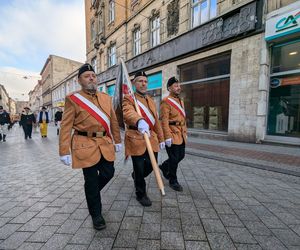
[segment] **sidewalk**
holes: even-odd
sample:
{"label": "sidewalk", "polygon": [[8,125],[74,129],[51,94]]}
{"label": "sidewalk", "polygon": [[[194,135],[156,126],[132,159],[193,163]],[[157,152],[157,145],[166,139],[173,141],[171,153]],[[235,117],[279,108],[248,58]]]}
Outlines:
{"label": "sidewalk", "polygon": [[247,143],[236,142],[220,140],[213,140],[189,137],[186,153],[206,158],[218,160],[261,169],[292,175],[300,177],[300,147],[293,146],[289,146]]}
{"label": "sidewalk", "polygon": [[[55,127],[50,126],[48,138],[41,138],[39,133],[34,133],[32,139],[25,140],[21,128],[15,126],[9,134],[5,143],[0,142],[0,249],[85,250],[113,249],[142,250],[176,250],[291,250],[300,249],[300,177],[249,167],[245,163],[257,162],[271,165],[272,155],[298,157],[298,149],[274,146],[212,141],[199,141],[189,138],[191,145],[200,149],[188,147],[188,151],[194,155],[187,154],[178,169],[178,179],[183,187],[183,192],[175,192],[168,186],[168,182],[164,179],[166,196],[161,197],[153,174],[146,178],[148,195],[152,202],[152,207],[143,207],[136,201],[134,186],[131,176],[132,168],[131,160],[124,162],[124,153],[119,153],[115,162],[115,176],[101,192],[103,208],[103,215],[107,223],[107,229],[100,231],[94,231],[85,200],[83,175],[81,170],[74,170],[60,163],[58,155],[58,140]],[[245,165],[228,162],[236,159],[244,161]],[[159,155],[160,161],[167,158],[165,151]],[[296,168],[294,161],[285,165]],[[282,159],[278,166],[283,169]],[[268,160],[261,158],[268,154]],[[201,154],[205,157],[196,156]]]}

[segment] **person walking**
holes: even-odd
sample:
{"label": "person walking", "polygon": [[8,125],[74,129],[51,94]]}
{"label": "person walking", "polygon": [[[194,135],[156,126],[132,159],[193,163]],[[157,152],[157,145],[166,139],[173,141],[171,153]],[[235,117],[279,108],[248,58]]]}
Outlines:
{"label": "person walking", "polygon": [[34,123],[36,123],[36,120],[34,114],[31,112],[29,107],[25,107],[24,110],[26,111],[22,112],[20,123],[22,125],[25,137],[25,139],[29,138],[30,140],[32,137],[32,128]]}
{"label": "person walking", "polygon": [[38,116],[38,121],[39,121],[41,137],[43,138],[47,137],[47,131],[49,120],[49,115],[47,111],[46,112],[46,107],[43,106],[41,111],[40,112]]}
{"label": "person walking", "polygon": [[100,192],[103,188],[111,179],[114,175],[114,168],[115,152],[119,152],[122,148],[120,131],[117,119],[113,109],[111,97],[104,93],[97,91],[97,78],[93,68],[90,64],[85,64],[79,68],[78,77],[78,81],[81,86],[81,90],[71,94],[65,98],[65,107],[62,119],[59,140],[59,150],[60,160],[66,165],[71,165],[75,169],[82,169],[84,178],[84,188],[89,212],[92,218],[94,228],[100,230],[106,227],[105,221],[102,215],[102,208]]}
{"label": "person walking", "polygon": [[127,128],[125,134],[125,152],[126,156],[131,156],[133,167],[132,177],[134,181],[136,192],[136,198],[142,206],[151,206],[152,202],[147,195],[145,178],[153,171],[149,155],[146,148],[146,144],[143,136],[144,132],[148,134],[157,161],[157,156],[159,149],[164,149],[165,145],[163,136],[163,132],[159,121],[154,100],[146,94],[148,82],[146,72],[140,71],[134,75],[133,83],[136,89],[135,96],[141,109],[142,117],[138,114],[135,108],[134,101],[130,95],[125,95],[122,104],[124,121]]}
{"label": "person walking", "polygon": [[57,127],[57,135],[59,135],[61,121],[62,119],[62,117],[63,112],[60,107],[56,112],[55,115],[55,124]]}
{"label": "person walking", "polygon": [[11,123],[10,115],[3,109],[3,106],[0,106],[0,141],[6,142],[6,136],[8,131],[8,127]]}
{"label": "person walking", "polygon": [[169,180],[169,184],[172,189],[176,191],[183,191],[182,187],[179,183],[177,177],[177,171],[179,162],[184,158],[185,154],[185,148],[187,136],[186,118],[184,108],[183,102],[180,97],[181,90],[180,83],[175,77],[171,77],[167,83],[167,88],[169,92],[169,96],[165,97],[162,101],[160,107],[160,117],[166,145],[166,150],[168,155],[168,159],[159,166],[162,171],[164,177]]}

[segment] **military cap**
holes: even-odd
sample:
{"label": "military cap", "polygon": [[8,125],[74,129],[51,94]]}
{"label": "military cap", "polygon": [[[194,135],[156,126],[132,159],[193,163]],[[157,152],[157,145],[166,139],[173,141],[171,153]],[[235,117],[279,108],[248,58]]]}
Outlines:
{"label": "military cap", "polygon": [[26,109],[30,110],[30,108],[28,107],[24,107],[24,109]]}
{"label": "military cap", "polygon": [[87,71],[93,71],[95,73],[94,69],[93,68],[90,64],[87,63],[83,65],[79,68],[78,77],[79,78],[81,74]]}
{"label": "military cap", "polygon": [[179,82],[179,80],[177,78],[173,77],[169,78],[169,79],[167,83],[167,87],[169,87],[173,84]]}
{"label": "military cap", "polygon": [[44,106],[43,105],[42,110],[46,110],[46,107]]}
{"label": "military cap", "polygon": [[139,71],[135,73],[137,74],[134,75],[134,79],[140,76],[148,77],[147,76],[147,74],[143,71]]}

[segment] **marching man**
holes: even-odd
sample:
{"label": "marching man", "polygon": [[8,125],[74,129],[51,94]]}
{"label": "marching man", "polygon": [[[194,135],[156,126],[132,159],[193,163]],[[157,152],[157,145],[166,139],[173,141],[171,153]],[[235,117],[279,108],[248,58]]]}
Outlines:
{"label": "marching man", "polygon": [[[66,97],[65,102],[65,108],[61,125],[59,141],[59,153],[61,161],[66,165],[71,165],[75,169],[82,168],[85,182],[84,187],[89,212],[92,218],[94,228],[98,230],[104,229],[106,225],[105,221],[102,215],[102,209],[100,192],[106,184],[110,181],[114,174],[114,168],[115,152],[121,151],[121,139],[119,127],[112,105],[111,97],[106,94],[97,91],[97,79],[94,70],[90,64],[84,64],[79,70],[78,77],[78,81],[82,89]],[[74,129],[73,136],[71,130]]]}
{"label": "marching man", "polygon": [[127,127],[125,135],[125,156],[131,156],[133,165],[133,169],[132,178],[133,176],[136,192],[136,198],[142,206],[151,206],[152,202],[147,195],[145,178],[152,172],[152,167],[149,155],[146,149],[146,143],[143,134],[147,134],[149,136],[156,160],[159,149],[164,149],[165,145],[163,136],[163,132],[159,121],[155,104],[152,98],[146,94],[148,82],[146,72],[140,71],[134,75],[133,84],[136,89],[135,95],[142,114],[142,116],[139,115],[136,110],[133,98],[129,95],[125,95],[122,104],[124,121]]}
{"label": "marching man", "polygon": [[184,158],[185,154],[185,147],[187,135],[187,131],[185,114],[183,101],[180,98],[181,89],[179,81],[175,77],[171,77],[167,83],[167,88],[170,94],[162,100],[160,108],[160,117],[165,140],[166,147],[167,153],[169,158],[165,161],[159,166],[162,171],[165,178],[169,180],[169,184],[172,189],[176,191],[181,191],[183,190],[182,186],[178,183],[177,176],[177,170],[179,162]]}

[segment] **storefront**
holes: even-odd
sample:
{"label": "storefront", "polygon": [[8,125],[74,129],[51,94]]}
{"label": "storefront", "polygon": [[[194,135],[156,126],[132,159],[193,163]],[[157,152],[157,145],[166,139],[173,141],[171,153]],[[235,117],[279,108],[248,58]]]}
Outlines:
{"label": "storefront", "polygon": [[295,3],[273,12],[267,16],[266,30],[266,34],[265,38],[269,45],[271,61],[270,70],[270,88],[268,106],[267,133],[268,136],[288,137],[300,138],[300,2]]}
{"label": "storefront", "polygon": [[179,66],[180,72],[180,77],[182,84],[182,95],[185,101],[185,106],[187,117],[187,124],[188,128],[223,131],[226,132],[228,128],[229,98],[230,78],[230,53],[225,53]]}

